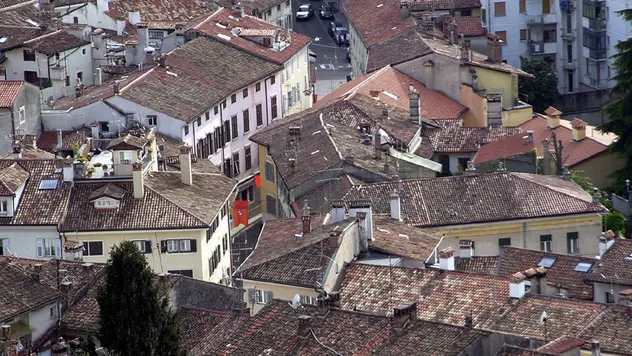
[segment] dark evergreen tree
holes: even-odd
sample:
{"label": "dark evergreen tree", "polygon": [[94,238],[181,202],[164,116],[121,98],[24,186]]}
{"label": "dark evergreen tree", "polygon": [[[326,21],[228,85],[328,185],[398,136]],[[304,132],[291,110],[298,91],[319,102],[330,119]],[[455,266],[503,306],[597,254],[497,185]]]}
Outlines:
{"label": "dark evergreen tree", "polygon": [[552,67],[546,62],[524,57],[522,59],[523,64],[521,69],[526,72],[534,75],[534,78],[519,78],[519,96],[521,100],[533,106],[534,112],[542,113],[550,106],[554,104],[558,96],[557,83],[557,76]]}
{"label": "dark evergreen tree", "polygon": [[157,283],[156,277],[148,265],[145,257],[130,240],[113,247],[107,266],[105,281],[99,292],[98,299],[100,310],[100,339],[102,344],[111,354],[119,356],[146,355],[179,355],[181,351],[175,316],[169,311],[167,298],[161,298]]}
{"label": "dark evergreen tree", "polygon": [[[611,189],[621,195],[626,195],[625,179],[632,179],[632,37],[626,40],[618,43],[615,47],[618,53],[613,56],[614,60],[613,67],[616,72],[614,79],[617,82],[610,92],[617,99],[605,107],[604,111],[608,116],[608,121],[598,127],[602,132],[618,134],[618,140],[611,144],[610,150],[621,155],[626,161],[624,168],[614,173],[616,180]],[[628,9],[617,12],[628,22],[632,22],[632,9]]]}

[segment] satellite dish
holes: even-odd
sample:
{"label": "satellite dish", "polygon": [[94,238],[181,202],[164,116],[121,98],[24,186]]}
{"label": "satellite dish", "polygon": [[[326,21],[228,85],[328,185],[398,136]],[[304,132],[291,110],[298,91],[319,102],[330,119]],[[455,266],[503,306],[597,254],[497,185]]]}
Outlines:
{"label": "satellite dish", "polygon": [[546,312],[547,311],[543,311],[540,317],[540,325],[544,325],[548,318],[548,316]]}
{"label": "satellite dish", "polygon": [[300,301],[301,298],[299,294],[295,294],[293,298],[292,304],[288,303],[293,309],[296,309],[301,306]]}

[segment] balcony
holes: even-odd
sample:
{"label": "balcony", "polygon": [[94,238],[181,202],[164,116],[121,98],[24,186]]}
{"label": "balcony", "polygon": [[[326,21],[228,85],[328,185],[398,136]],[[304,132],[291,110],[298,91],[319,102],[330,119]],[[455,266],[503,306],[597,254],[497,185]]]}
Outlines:
{"label": "balcony", "polygon": [[561,31],[561,38],[566,41],[572,41],[576,38],[575,31],[571,29],[570,32],[568,28],[562,28]]}
{"label": "balcony", "polygon": [[575,1],[573,0],[560,0],[560,9],[563,11],[571,13],[575,8]]}
{"label": "balcony", "polygon": [[527,18],[527,24],[530,26],[539,26],[551,24],[556,24],[557,22],[557,18],[555,13],[546,13],[548,14],[534,15],[528,15]]}
{"label": "balcony", "polygon": [[530,55],[539,55],[546,54],[557,53],[557,44],[554,42],[532,41],[530,41],[528,47],[528,51]]}
{"label": "balcony", "polygon": [[600,19],[589,19],[589,29],[593,30],[594,31],[605,31],[607,26],[606,25],[606,20],[602,18]]}
{"label": "balcony", "polygon": [[607,59],[607,50],[605,49],[589,49],[589,53],[588,58],[595,60],[597,60],[602,61]]}
{"label": "balcony", "polygon": [[572,60],[562,59],[562,68],[566,70],[575,70],[577,67],[577,60]]}

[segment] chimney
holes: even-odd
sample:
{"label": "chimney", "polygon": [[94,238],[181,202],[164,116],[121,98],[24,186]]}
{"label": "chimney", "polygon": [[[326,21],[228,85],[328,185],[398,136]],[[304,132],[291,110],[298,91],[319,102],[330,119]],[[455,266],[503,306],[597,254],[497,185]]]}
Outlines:
{"label": "chimney", "polygon": [[421,125],[420,102],[420,95],[416,91],[412,83],[409,86],[409,104],[410,118],[413,123],[417,123]]}
{"label": "chimney", "polygon": [[548,138],[546,138],[542,141],[543,151],[542,153],[543,159],[541,167],[541,172],[538,172],[538,173],[546,175],[550,174],[550,164],[551,160],[550,147],[550,142]]}
{"label": "chimney", "polygon": [[113,85],[113,92],[116,96],[117,95],[120,93],[119,87],[119,83],[116,83],[116,81]]}
{"label": "chimney", "polygon": [[16,160],[22,159],[22,148],[19,143],[20,142],[15,142],[13,146],[13,158]]}
{"label": "chimney", "polygon": [[153,48],[149,47],[149,42],[148,25],[139,23],[136,27],[137,27],[137,37],[138,39],[137,48],[142,49],[146,54],[148,49],[151,49],[153,55]]}
{"label": "chimney", "polygon": [[31,275],[34,280],[39,282],[41,277],[42,268],[42,264],[40,263],[35,263],[33,267],[33,271]]}
{"label": "chimney", "polygon": [[128,22],[133,25],[138,25],[141,21],[140,12],[138,11],[132,11],[128,12]]}
{"label": "chimney", "polygon": [[416,317],[417,311],[417,301],[409,304],[398,306],[393,309],[393,314],[392,325],[394,329],[398,330],[402,330],[410,321],[414,321]]}
{"label": "chimney", "polygon": [[154,54],[155,52],[154,48],[148,46],[144,48],[145,56],[145,62],[147,66],[150,66],[154,64],[155,62]]}
{"label": "chimney", "polygon": [[527,142],[531,143],[533,142],[533,138],[534,130],[527,130]]}
{"label": "chimney", "polygon": [[596,340],[593,340],[590,342],[591,346],[591,356],[600,356],[600,342]]}
{"label": "chimney", "polygon": [[310,332],[311,316],[307,315],[299,315],[298,318],[298,329],[297,336],[302,339],[305,339],[309,337]]}
{"label": "chimney", "polygon": [[233,9],[234,13],[240,17],[243,17],[244,15],[244,6],[240,3],[242,2],[238,2],[233,5]]}
{"label": "chimney", "polygon": [[564,164],[563,167],[562,178],[566,180],[571,180],[572,175],[567,164]]}
{"label": "chimney", "polygon": [[376,159],[380,159],[382,151],[381,150],[381,138],[380,129],[379,125],[376,124],[376,126],[374,136],[374,158]]}
{"label": "chimney", "polygon": [[331,248],[337,248],[340,244],[342,231],[336,230],[329,232],[329,236],[327,239],[327,246]]}
{"label": "chimney", "polygon": [[473,257],[474,253],[474,242],[471,240],[460,240],[459,243],[460,250],[460,254],[459,257],[461,258],[468,259]]}
{"label": "chimney", "polygon": [[181,182],[186,185],[192,185],[192,178],[191,155],[191,147],[186,144],[180,147],[180,158]]}
{"label": "chimney", "polygon": [[109,10],[109,0],[97,0],[97,9],[99,13],[108,12]]}
{"label": "chimney", "polygon": [[476,175],[477,172],[474,164],[471,160],[467,162],[467,167],[464,171],[464,175],[469,176]]}
{"label": "chimney", "polygon": [[358,219],[359,223],[360,244],[363,248],[364,252],[368,246],[368,241],[373,241],[373,233],[372,210],[371,202],[368,200],[355,200],[348,203],[349,209],[349,216],[353,217]]}
{"label": "chimney", "polygon": [[545,110],[544,114],[546,115],[547,119],[547,127],[553,129],[559,126],[560,124],[560,119],[562,112],[551,106]]}
{"label": "chimney", "polygon": [[603,256],[607,251],[614,243],[616,238],[616,234],[611,230],[608,230],[600,235],[599,238],[599,256]]}
{"label": "chimney", "polygon": [[91,135],[93,139],[99,139],[100,137],[100,126],[99,122],[96,121],[91,124]]}
{"label": "chimney", "polygon": [[57,129],[57,144],[56,148],[59,149],[61,149],[63,146],[63,138],[62,131],[61,129]]}
{"label": "chimney", "polygon": [[341,200],[333,200],[331,203],[331,223],[337,223],[343,221],[345,217],[345,206],[343,201]]}
{"label": "chimney", "polygon": [[517,272],[511,276],[510,281],[510,298],[519,299],[523,297],[526,292],[526,286],[525,279],[526,279],[525,275],[520,272]]}
{"label": "chimney", "polygon": [[296,159],[293,157],[288,157],[288,167],[291,173],[293,173],[295,169],[296,163]]}
{"label": "chimney", "polygon": [[92,280],[94,275],[94,267],[93,263],[83,263],[82,266],[82,272],[83,280],[88,282]]}
{"label": "chimney", "polygon": [[505,162],[503,161],[498,161],[498,165],[497,172],[505,172],[506,170]]}
{"label": "chimney", "polygon": [[498,35],[491,34],[487,34],[488,54],[488,61],[495,63],[500,63],[502,60],[502,48],[503,42]]}
{"label": "chimney", "polygon": [[441,270],[446,270],[451,271],[455,270],[454,250],[450,247],[447,248],[442,250],[438,252],[439,260],[439,266]]}
{"label": "chimney", "polygon": [[583,121],[577,118],[576,118],[571,122],[572,130],[572,136],[574,141],[578,142],[586,138],[586,122]]}
{"label": "chimney", "polygon": [[63,179],[64,182],[74,182],[74,174],[73,159],[71,158],[60,159],[60,164],[62,169]]}
{"label": "chimney", "polygon": [[133,173],[132,171],[133,183],[133,192],[134,198],[139,199],[144,199],[144,182],[143,171],[141,162],[136,162],[132,164]]}
{"label": "chimney", "polygon": [[0,340],[5,341],[11,340],[11,326],[7,324],[0,326],[1,330],[0,336]]}
{"label": "chimney", "polygon": [[37,137],[34,135],[24,135],[23,138],[23,140],[25,147],[36,149],[37,147]]}
{"label": "chimney", "polygon": [[73,283],[69,281],[62,281],[59,286],[59,290],[66,296],[67,296],[69,291],[72,287]]}
{"label": "chimney", "polygon": [[597,187],[593,187],[592,203],[595,204],[600,204],[600,195],[599,190]]}
{"label": "chimney", "polygon": [[311,231],[311,215],[306,215],[308,216],[303,216],[301,217],[302,223],[302,231],[303,237]]}
{"label": "chimney", "polygon": [[395,189],[392,194],[391,192],[390,199],[390,210],[391,218],[400,221],[402,220],[401,213],[401,199],[399,195]]}

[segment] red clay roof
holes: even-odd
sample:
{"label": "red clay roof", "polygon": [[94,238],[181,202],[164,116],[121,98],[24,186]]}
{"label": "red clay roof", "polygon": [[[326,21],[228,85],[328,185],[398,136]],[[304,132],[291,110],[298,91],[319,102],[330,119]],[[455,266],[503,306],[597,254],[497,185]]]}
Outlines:
{"label": "red clay roof", "polygon": [[396,255],[424,262],[428,260],[441,240],[442,236],[440,232],[430,229],[422,229],[410,226],[394,219],[389,215],[373,215],[374,233],[374,239],[369,242],[369,247],[380,252]]}
{"label": "red clay roof", "polygon": [[562,354],[584,345],[585,341],[581,339],[575,337],[567,336],[561,336],[537,349],[537,351],[550,353],[555,354]]}
{"label": "red clay roof", "polygon": [[[283,64],[311,42],[311,38],[297,32],[290,31],[250,15],[241,16],[229,9],[222,8],[197,25],[195,29],[222,42],[227,43],[244,50],[252,54],[271,61],[278,64]],[[290,42],[289,46],[281,51],[276,51],[271,48],[267,48],[256,42],[243,37],[249,36],[267,36],[277,31],[281,32],[281,36],[287,36]],[[230,30],[237,27],[243,29],[239,35],[236,35]],[[230,37],[229,42],[222,38],[217,35],[222,34]],[[220,22],[224,27],[217,26]]]}
{"label": "red clay roof", "polygon": [[466,37],[471,37],[484,36],[487,34],[487,30],[482,24],[480,16],[459,16],[453,18],[453,20],[457,26],[457,31],[458,35],[463,35]]}
{"label": "red clay roof", "polygon": [[435,10],[444,10],[476,8],[481,8],[481,0],[401,0],[401,5],[409,7],[413,11],[423,11],[432,9]]}
{"label": "red clay roof", "polygon": [[0,81],[0,108],[8,108],[12,107],[13,103],[19,94],[23,85],[24,81],[18,80],[9,80],[5,81]]}
{"label": "red clay roof", "polygon": [[367,48],[382,42],[414,27],[414,24],[411,17],[401,20],[399,0],[354,0],[344,6],[349,21],[357,31],[361,40]]}
{"label": "red clay roof", "polygon": [[520,134],[514,135],[498,141],[494,141],[484,145],[480,148],[473,160],[475,164],[479,164],[503,158],[511,157],[529,152],[535,148],[534,140],[530,141],[523,137],[526,135],[521,133]]}
{"label": "red clay roof", "polygon": [[149,28],[162,29],[174,29],[176,24],[186,24],[188,21],[205,13],[209,13],[212,11],[206,7],[202,1],[188,0],[190,1],[164,0],[110,0],[108,14],[114,18],[119,19],[128,19],[128,12],[138,11],[140,14],[140,19],[142,23],[147,24]]}
{"label": "red clay roof", "polygon": [[414,79],[394,68],[387,66],[376,72],[362,76],[344,84],[320,100],[313,106],[317,107],[340,97],[347,97],[354,93],[370,96],[371,92],[378,92],[378,100],[392,107],[398,107],[409,112],[409,86],[411,83],[416,90],[420,95],[421,105],[420,114],[427,119],[459,119],[468,108],[458,102],[451,99],[443,94],[428,88],[422,83]]}

